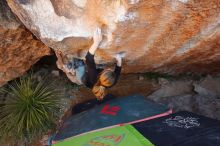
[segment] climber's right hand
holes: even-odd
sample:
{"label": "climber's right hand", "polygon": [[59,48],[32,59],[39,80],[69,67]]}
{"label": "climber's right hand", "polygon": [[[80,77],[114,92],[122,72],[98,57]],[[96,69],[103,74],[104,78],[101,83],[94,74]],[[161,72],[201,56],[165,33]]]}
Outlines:
{"label": "climber's right hand", "polygon": [[125,57],[126,53],[124,52],[121,52],[117,53],[115,56],[114,54],[114,58],[115,58],[117,62],[117,66],[121,67],[122,63],[122,59]]}

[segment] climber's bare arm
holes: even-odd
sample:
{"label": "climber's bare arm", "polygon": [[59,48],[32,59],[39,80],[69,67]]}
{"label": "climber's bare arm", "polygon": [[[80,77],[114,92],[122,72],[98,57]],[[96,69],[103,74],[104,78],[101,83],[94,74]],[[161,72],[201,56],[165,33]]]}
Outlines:
{"label": "climber's bare arm", "polygon": [[97,50],[99,45],[102,40],[102,33],[100,28],[97,28],[94,33],[93,38],[93,43],[89,50],[89,53],[93,55],[95,55],[96,50]]}

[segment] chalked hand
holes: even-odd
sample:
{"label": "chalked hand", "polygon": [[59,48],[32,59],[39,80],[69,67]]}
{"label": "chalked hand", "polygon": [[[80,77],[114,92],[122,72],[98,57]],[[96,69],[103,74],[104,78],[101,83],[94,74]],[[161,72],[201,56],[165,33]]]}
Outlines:
{"label": "chalked hand", "polygon": [[117,59],[118,58],[124,58],[126,54],[127,53],[123,51],[121,52],[120,52],[113,56]]}
{"label": "chalked hand", "polygon": [[94,30],[93,39],[93,44],[90,48],[89,50],[90,54],[94,55],[98,48],[98,47],[102,40],[102,32],[100,28],[96,28],[95,32]]}
{"label": "chalked hand", "polygon": [[101,43],[102,39],[102,32],[100,28],[99,27],[97,28],[96,29],[94,32],[93,36],[94,44],[98,45],[97,46]]}
{"label": "chalked hand", "polygon": [[122,64],[122,58],[124,58],[126,54],[125,52],[120,52],[115,55],[114,56],[117,62],[117,66],[121,66]]}

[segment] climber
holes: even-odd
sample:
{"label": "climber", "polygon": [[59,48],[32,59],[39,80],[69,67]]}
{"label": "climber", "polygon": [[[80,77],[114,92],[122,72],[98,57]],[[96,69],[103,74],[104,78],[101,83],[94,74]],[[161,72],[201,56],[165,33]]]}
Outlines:
{"label": "climber", "polygon": [[86,60],[84,64],[83,60],[78,59],[74,59],[66,65],[65,64],[65,68],[71,72],[75,72],[76,77],[79,82],[83,84],[87,87],[91,89],[92,89],[93,94],[95,95],[98,100],[102,100],[106,94],[106,88],[109,88],[115,85],[119,77],[121,71],[122,59],[123,58],[125,54],[123,53],[119,53],[114,56],[117,62],[117,64],[114,70],[110,69],[111,68],[105,69],[97,69],[96,66],[94,59],[94,56],[102,40],[102,36],[101,29],[97,28],[94,33],[93,37],[93,41],[94,41],[92,45],[88,51],[86,56]]}

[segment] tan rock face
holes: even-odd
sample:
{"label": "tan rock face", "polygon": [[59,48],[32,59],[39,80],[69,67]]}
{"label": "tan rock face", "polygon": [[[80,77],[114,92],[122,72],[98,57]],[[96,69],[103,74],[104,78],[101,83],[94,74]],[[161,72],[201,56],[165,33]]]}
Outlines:
{"label": "tan rock face", "polygon": [[[104,39],[96,56],[97,63],[114,63],[113,55],[117,52],[122,51],[127,52],[123,73],[130,73],[156,71],[175,74],[185,72],[210,73],[220,72],[220,0],[110,0],[18,0],[7,0],[9,5],[12,10],[24,24],[28,28],[46,44],[51,47],[62,51],[62,57],[64,61],[69,58],[73,57],[83,58],[92,42],[91,38],[95,27],[101,27],[103,31]],[[62,63],[58,62],[58,66],[62,69]]]}
{"label": "tan rock face", "polygon": [[36,62],[43,56],[48,55],[52,52],[50,50],[48,47],[38,40],[33,38],[32,33],[30,32],[16,20],[14,16],[7,5],[6,1],[0,1],[0,86],[15,78],[20,76],[24,73]]}

